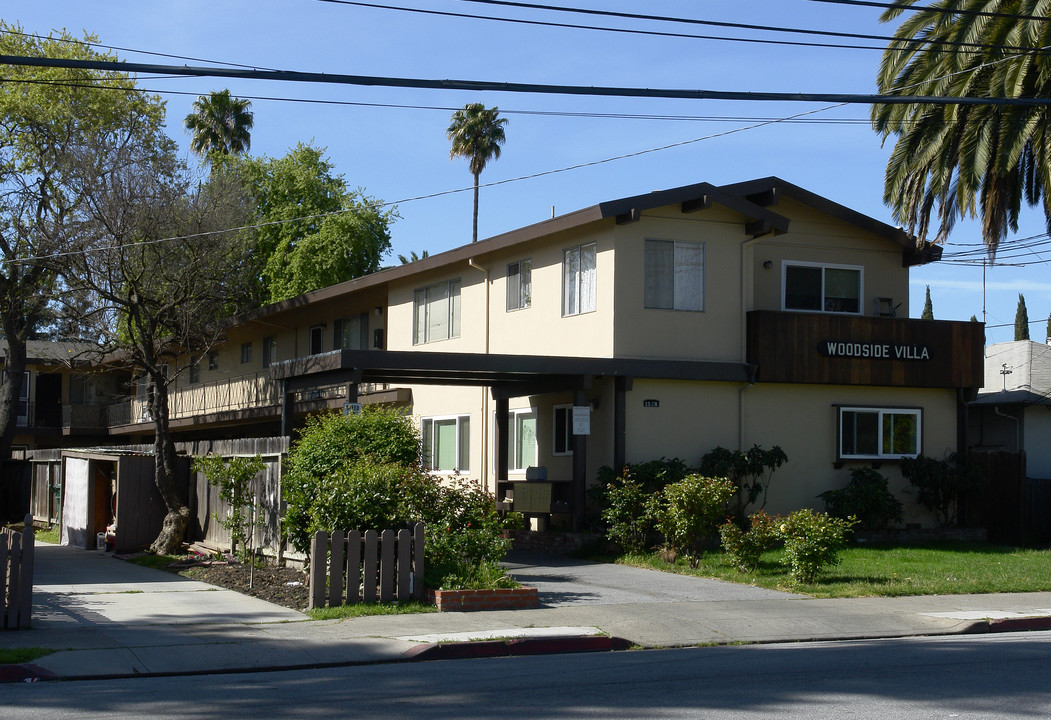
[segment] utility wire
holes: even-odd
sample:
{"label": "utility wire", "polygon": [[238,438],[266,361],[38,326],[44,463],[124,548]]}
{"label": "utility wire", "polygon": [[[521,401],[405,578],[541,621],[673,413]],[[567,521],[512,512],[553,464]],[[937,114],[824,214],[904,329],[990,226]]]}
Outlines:
{"label": "utility wire", "polygon": [[178,66],[95,60],[82,60],[0,55],[0,64],[156,74],[177,74],[189,76],[339,84],[365,86],[444,90],[468,90],[474,92],[500,92],[589,96],[778,102],[819,102],[847,104],[910,104],[1051,107],[1051,98],[999,98],[881,95],[841,93],[796,93],[754,92],[561,85],[443,79],[441,80],[336,74],[293,71],[278,71],[190,66]]}
{"label": "utility wire", "polygon": [[943,13],[955,15],[964,15],[980,17],[993,17],[1024,20],[1047,21],[1051,18],[1044,16],[1037,16],[974,10],[944,8],[928,5],[924,5],[878,2],[867,0],[808,0],[813,2],[853,6],[859,6],[892,9],[899,9],[905,11]]}
{"label": "utility wire", "polygon": [[[702,35],[674,32],[586,25],[514,18],[405,7],[352,0],[317,0],[318,2],[427,15],[499,22],[514,24],[650,36],[792,46],[846,49],[886,50],[885,46],[865,46],[797,41]],[[769,27],[768,31],[800,33],[852,37],[895,41],[891,36],[873,36],[846,34],[791,28],[781,28]],[[930,44],[943,44],[949,47],[959,47],[970,49],[992,47],[968,42],[942,40],[930,40]],[[671,21],[759,29],[764,26],[751,26],[743,24],[723,24],[712,21],[666,18]],[[896,40],[906,44],[906,49],[919,42],[914,40]],[[1025,47],[1010,47],[1014,50],[1033,50]]]}
{"label": "utility wire", "polygon": [[[883,41],[888,42],[909,42],[893,36],[842,32],[792,27],[760,25],[755,24],[676,17],[548,5],[507,0],[459,0],[463,2],[476,3],[490,5],[609,17],[624,19],[675,23],[727,28],[842,38]],[[990,48],[995,46],[958,41],[931,40],[931,44],[940,44],[972,48]],[[324,2],[335,2],[351,4],[366,4],[341,0],[318,0]],[[485,15],[484,19],[504,20],[502,18],[492,18]],[[1032,49],[1016,47],[1011,49]]]}

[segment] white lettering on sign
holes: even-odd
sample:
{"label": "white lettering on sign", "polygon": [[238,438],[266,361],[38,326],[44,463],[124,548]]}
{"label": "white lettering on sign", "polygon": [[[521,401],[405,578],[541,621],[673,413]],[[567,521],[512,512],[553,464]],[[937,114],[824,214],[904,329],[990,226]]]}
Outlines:
{"label": "white lettering on sign", "polygon": [[895,345],[880,343],[826,341],[818,346],[822,355],[830,357],[912,360],[930,360],[930,355],[927,346],[905,345]]}

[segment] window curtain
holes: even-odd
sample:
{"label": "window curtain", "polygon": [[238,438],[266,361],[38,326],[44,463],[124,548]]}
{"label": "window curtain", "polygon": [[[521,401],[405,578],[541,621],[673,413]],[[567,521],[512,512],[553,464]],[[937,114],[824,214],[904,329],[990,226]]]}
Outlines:
{"label": "window curtain", "polygon": [[675,243],[674,293],[674,306],[675,310],[699,311],[703,310],[704,246],[697,243]]}
{"label": "window curtain", "polygon": [[594,243],[580,247],[580,268],[579,313],[592,312],[596,310],[597,281],[597,247]]}
{"label": "window curtain", "polygon": [[674,245],[671,241],[653,240],[646,240],[645,245],[645,295],[644,304],[646,308],[661,309],[673,309],[675,298],[672,280],[674,267]]}

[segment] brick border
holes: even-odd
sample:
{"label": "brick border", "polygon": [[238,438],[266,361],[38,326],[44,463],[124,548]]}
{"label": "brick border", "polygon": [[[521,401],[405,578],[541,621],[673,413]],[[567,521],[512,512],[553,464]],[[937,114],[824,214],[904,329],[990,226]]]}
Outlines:
{"label": "brick border", "polygon": [[520,609],[536,609],[539,604],[537,587],[520,587],[518,588],[504,588],[480,590],[425,590],[426,601],[434,604],[440,612],[451,611],[511,610]]}

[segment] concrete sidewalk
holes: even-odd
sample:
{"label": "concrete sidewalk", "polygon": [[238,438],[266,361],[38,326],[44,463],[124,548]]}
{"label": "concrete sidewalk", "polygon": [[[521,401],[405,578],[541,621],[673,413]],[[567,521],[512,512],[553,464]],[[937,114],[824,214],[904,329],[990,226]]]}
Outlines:
{"label": "concrete sidewalk", "polygon": [[632,646],[648,648],[715,644],[900,637],[998,630],[1051,629],[1051,592],[1035,593],[890,598],[818,599],[716,581],[558,558],[515,555],[509,567],[525,583],[538,586],[542,607],[531,610],[377,616],[340,621],[310,621],[301,613],[234,592],[117,560],[104,553],[40,544],[32,630],[0,632],[0,648],[41,647],[58,650],[29,664],[0,666],[0,681],[229,672],[537,652],[603,650]]}

